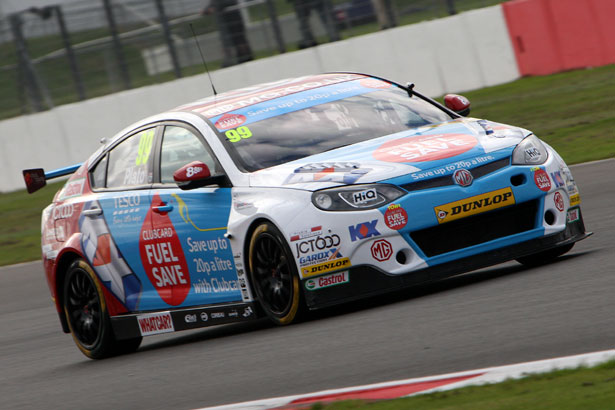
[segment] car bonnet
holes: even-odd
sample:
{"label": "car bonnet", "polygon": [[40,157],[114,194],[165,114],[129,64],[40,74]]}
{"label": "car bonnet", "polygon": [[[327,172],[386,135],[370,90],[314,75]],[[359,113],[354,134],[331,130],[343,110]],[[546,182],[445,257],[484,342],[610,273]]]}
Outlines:
{"label": "car bonnet", "polygon": [[254,187],[282,187],[314,191],[320,189],[340,185],[378,182],[406,175],[412,180],[440,176],[452,170],[459,168],[458,163],[469,166],[486,163],[510,156],[515,146],[531,132],[525,129],[473,118],[463,118],[439,124],[412,129],[332,150],[252,173],[250,177],[250,185]]}

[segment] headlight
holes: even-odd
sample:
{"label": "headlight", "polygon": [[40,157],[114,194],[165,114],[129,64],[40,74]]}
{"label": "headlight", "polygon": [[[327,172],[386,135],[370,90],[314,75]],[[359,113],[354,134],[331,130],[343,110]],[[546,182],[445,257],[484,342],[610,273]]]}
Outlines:
{"label": "headlight", "polygon": [[341,211],[364,210],[377,208],[386,204],[406,194],[405,191],[392,185],[378,184],[369,184],[365,185],[356,185],[333,188],[317,191],[312,194],[312,202],[318,209],[329,211]]}
{"label": "headlight", "polygon": [[542,164],[547,160],[548,154],[547,150],[541,141],[536,136],[532,134],[521,141],[514,150],[512,156],[512,165],[537,165]]}

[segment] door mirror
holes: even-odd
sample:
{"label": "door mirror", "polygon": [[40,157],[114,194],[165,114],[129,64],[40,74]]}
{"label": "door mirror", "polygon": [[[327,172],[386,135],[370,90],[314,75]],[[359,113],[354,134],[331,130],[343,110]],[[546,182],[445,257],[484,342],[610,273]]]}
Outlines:
{"label": "door mirror", "polygon": [[209,167],[201,161],[194,161],[185,165],[174,172],[173,176],[174,180],[178,185],[178,187],[184,190],[192,189],[204,186],[213,183]]}
{"label": "door mirror", "polygon": [[444,98],[444,102],[446,107],[460,115],[465,116],[469,115],[470,111],[470,101],[465,97],[461,95],[453,94],[447,94]]}

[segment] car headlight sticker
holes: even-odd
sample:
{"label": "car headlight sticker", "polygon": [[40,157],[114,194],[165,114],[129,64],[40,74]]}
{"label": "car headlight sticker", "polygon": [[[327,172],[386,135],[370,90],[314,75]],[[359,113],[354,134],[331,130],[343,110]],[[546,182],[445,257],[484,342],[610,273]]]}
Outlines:
{"label": "car headlight sticker", "polygon": [[318,209],[329,211],[348,211],[374,209],[387,204],[406,194],[404,190],[392,185],[380,184],[365,184],[363,185],[355,185],[326,189],[314,192],[312,195],[312,202]]}
{"label": "car headlight sticker", "polygon": [[512,165],[540,165],[547,161],[548,153],[546,148],[539,138],[532,134],[531,134],[520,142],[514,150],[512,156]]}

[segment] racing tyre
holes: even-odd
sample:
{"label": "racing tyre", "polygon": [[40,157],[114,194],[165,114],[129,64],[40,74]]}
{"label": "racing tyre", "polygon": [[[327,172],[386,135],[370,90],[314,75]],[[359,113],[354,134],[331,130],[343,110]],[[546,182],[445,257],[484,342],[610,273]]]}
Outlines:
{"label": "racing tyre", "polygon": [[305,309],[300,288],[300,283],[295,262],[290,249],[279,230],[272,223],[263,223],[256,228],[251,237],[249,245],[249,266],[253,288],[262,308],[267,315],[275,324],[282,325],[289,324],[298,319]]}
{"label": "racing tyre", "polygon": [[517,259],[518,262],[524,265],[529,267],[533,267],[543,265],[548,263],[552,261],[556,258],[566,253],[572,249],[575,243],[570,243],[572,244],[565,245],[544,251]]}
{"label": "racing tyre", "polygon": [[64,310],[72,336],[78,348],[88,357],[92,359],[100,359],[119,354],[131,352],[137,349],[141,343],[142,337],[119,341],[115,339],[106,307],[104,296],[99,282],[90,266],[83,260],[77,260],[71,264],[67,272],[64,283]]}

